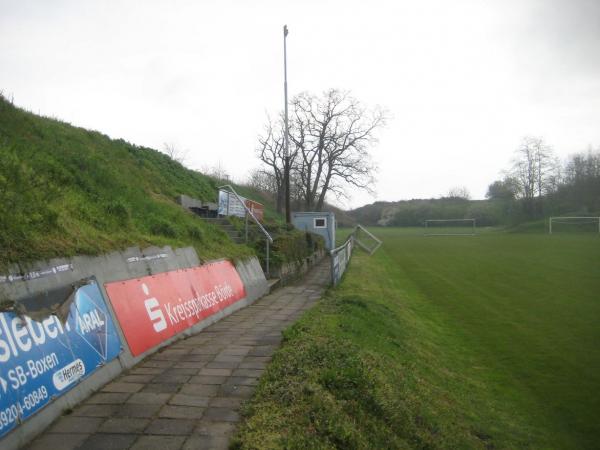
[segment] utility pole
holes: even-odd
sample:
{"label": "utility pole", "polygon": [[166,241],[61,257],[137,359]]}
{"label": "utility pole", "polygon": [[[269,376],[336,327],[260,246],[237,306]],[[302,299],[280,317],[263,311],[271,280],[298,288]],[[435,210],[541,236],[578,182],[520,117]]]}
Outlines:
{"label": "utility pole", "polygon": [[285,199],[286,221],[287,225],[291,223],[290,191],[290,167],[289,144],[288,108],[288,99],[287,76],[287,50],[286,41],[288,33],[287,25],[284,25],[283,29],[284,41],[284,85],[285,107],[285,131],[284,142],[285,146],[284,153],[284,185]]}

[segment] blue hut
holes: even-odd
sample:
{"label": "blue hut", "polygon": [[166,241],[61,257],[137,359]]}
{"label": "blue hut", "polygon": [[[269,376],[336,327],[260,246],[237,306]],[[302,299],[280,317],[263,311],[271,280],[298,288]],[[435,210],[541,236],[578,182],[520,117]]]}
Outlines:
{"label": "blue hut", "polygon": [[291,217],[292,223],[297,229],[314,233],[322,236],[325,241],[325,248],[328,250],[335,248],[335,233],[336,227],[335,216],[333,212],[292,212]]}

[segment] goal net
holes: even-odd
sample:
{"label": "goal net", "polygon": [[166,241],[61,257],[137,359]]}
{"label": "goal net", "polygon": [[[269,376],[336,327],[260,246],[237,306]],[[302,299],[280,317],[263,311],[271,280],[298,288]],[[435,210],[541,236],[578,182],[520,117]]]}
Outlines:
{"label": "goal net", "polygon": [[549,222],[549,232],[550,234],[558,232],[591,232],[600,233],[600,217],[550,217]]}
{"label": "goal net", "polygon": [[382,241],[366,229],[359,224],[358,224],[354,231],[354,236],[356,244],[366,251],[371,255],[382,245]]}
{"label": "goal net", "polygon": [[424,236],[472,236],[476,235],[476,219],[428,219],[424,221]]}

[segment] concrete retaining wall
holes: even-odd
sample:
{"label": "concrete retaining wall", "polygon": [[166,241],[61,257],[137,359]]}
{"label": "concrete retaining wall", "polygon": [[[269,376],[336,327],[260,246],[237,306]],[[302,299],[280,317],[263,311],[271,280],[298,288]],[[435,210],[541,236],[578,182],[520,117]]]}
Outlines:
{"label": "concrete retaining wall", "polygon": [[325,250],[319,250],[301,261],[293,261],[295,262],[284,263],[279,267],[271,269],[271,277],[280,278],[280,284],[284,285],[288,284],[306,273],[311,268],[320,262],[325,255]]}
{"label": "concrete retaining wall", "polygon": [[[123,350],[118,358],[104,365],[63,395],[57,398],[0,440],[0,447],[4,450],[20,448],[40,433],[66,410],[73,407],[123,372],[150,354],[171,343],[184,337],[195,334],[204,328],[237,310],[246,306],[268,293],[269,289],[266,279],[259,263],[255,257],[235,264],[246,291],[246,297],[211,316],[137,357],[132,356],[108,297],[104,288],[104,283],[135,278],[175,270],[199,266],[201,263],[194,249],[190,247],[173,250],[169,247],[159,248],[154,247],[143,250],[134,247],[122,252],[117,252],[97,257],[75,257],[71,259],[57,259],[32,265],[27,270],[26,280],[10,281],[5,277],[0,280],[0,300],[17,299],[46,292],[54,288],[71,284],[85,278],[96,277],[121,339]],[[14,267],[12,279],[19,279],[18,271]],[[59,267],[58,271],[46,270]]]}

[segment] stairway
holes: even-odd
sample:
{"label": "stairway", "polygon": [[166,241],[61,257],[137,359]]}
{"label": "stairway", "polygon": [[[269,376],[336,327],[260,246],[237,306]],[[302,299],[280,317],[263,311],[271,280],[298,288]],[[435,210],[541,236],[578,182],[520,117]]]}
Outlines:
{"label": "stairway", "polygon": [[[238,231],[229,221],[227,218],[222,217],[212,218],[202,217],[201,220],[219,227],[231,238],[234,243],[239,244],[245,244],[245,239],[242,232]],[[280,278],[269,278],[267,282],[269,286],[269,292],[272,292],[278,289],[282,286]]]}
{"label": "stairway", "polygon": [[245,240],[241,233],[231,224],[227,218],[202,218],[202,220],[206,222],[214,225],[219,227],[230,237],[233,242],[237,244],[241,244],[245,243]]}

